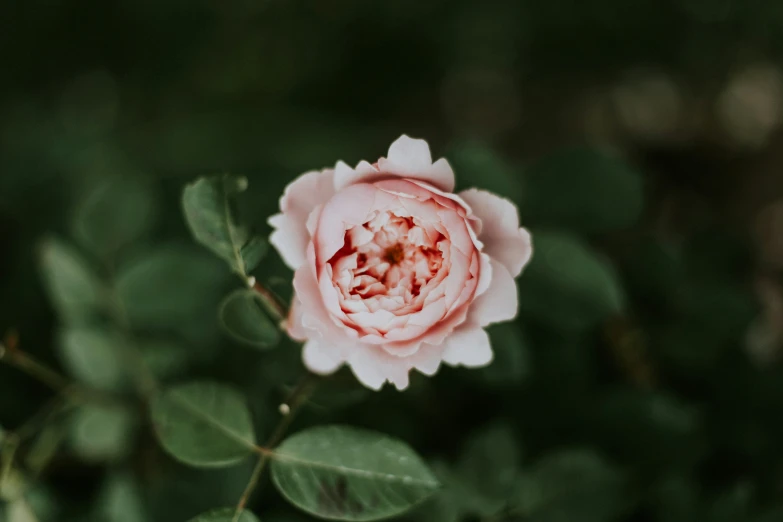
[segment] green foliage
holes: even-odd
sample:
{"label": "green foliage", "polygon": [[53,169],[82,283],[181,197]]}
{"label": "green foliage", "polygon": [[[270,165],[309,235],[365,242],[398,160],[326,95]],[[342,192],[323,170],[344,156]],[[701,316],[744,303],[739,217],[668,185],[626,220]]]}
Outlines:
{"label": "green foliage", "polygon": [[195,239],[229,263],[233,271],[245,278],[260,262],[267,250],[267,245],[263,238],[251,235],[247,228],[237,224],[232,214],[232,197],[246,190],[248,182],[246,178],[225,175],[208,178],[201,178],[186,187],[183,194],[183,209],[190,229]]}
{"label": "green foliage", "polygon": [[124,265],[117,274],[116,289],[119,304],[131,325],[137,328],[164,330],[187,328],[204,316],[204,311],[213,307],[225,282],[225,278],[220,266],[194,249],[178,246],[169,246],[154,250]]}
{"label": "green foliage", "polygon": [[560,232],[533,231],[535,254],[526,272],[526,276],[520,280],[520,307],[523,312],[538,320],[557,328],[576,330],[587,328],[622,311],[625,305],[625,296],[617,273],[609,261],[596,252],[576,236]]}
{"label": "green foliage", "polygon": [[219,306],[219,314],[221,323],[227,333],[240,342],[255,347],[264,348],[276,345],[280,339],[280,334],[277,326],[273,323],[264,310],[262,301],[258,293],[253,290],[236,290],[226,297]]}
{"label": "green foliage", "polygon": [[129,455],[132,449],[134,430],[134,418],[133,413],[120,406],[115,407],[86,405],[79,408],[71,417],[69,431],[69,441],[72,451],[81,458],[88,462],[118,462]]}
{"label": "green foliage", "polygon": [[75,237],[87,248],[99,255],[106,256],[115,253],[121,248],[130,244],[143,235],[154,223],[156,211],[156,196],[150,182],[133,177],[111,177],[101,181],[92,187],[78,208],[73,225]]}
{"label": "green foliage", "polygon": [[594,148],[573,148],[558,151],[530,165],[525,173],[525,197],[521,207],[524,220],[532,224],[568,228],[572,230],[595,233],[627,228],[635,223],[643,208],[643,177],[626,162],[612,154]]}
{"label": "green foliage", "polygon": [[439,488],[439,483],[420,458],[408,445],[379,433],[342,426],[321,426],[293,435],[282,443],[273,456],[272,477],[276,487],[290,501],[300,508],[321,518],[358,521],[375,520],[400,514],[427,498]]}
{"label": "green foliage", "polygon": [[514,508],[534,522],[565,522],[575,520],[590,522],[606,522],[617,519],[633,501],[627,496],[626,487],[627,481],[621,472],[590,450],[574,449],[555,453],[536,463],[534,467],[520,479],[517,492],[513,503]]}
{"label": "green foliage", "polygon": [[120,390],[126,387],[128,383],[128,376],[124,353],[126,340],[117,333],[95,328],[79,327],[65,329],[60,334],[60,351],[64,365],[76,379],[92,387],[107,390]]}
{"label": "green foliage", "polygon": [[[472,2],[465,0],[330,3],[85,0],[78,2],[0,2],[3,78],[0,100],[0,437],[0,522],[310,522],[326,517],[354,520],[382,517],[404,522],[781,522],[780,485],[783,466],[780,204],[783,189],[779,157],[783,19],[778,3],[697,0],[620,2]],[[332,376],[304,379],[301,346],[285,336],[285,310],[292,294],[291,271],[265,241],[285,187],[301,173],[385,156],[390,142],[402,133],[429,140],[433,158],[446,157],[455,171],[458,191],[474,186],[514,201],[535,245],[532,261],[519,278],[520,318],[489,328],[495,361],[481,370],[442,366],[434,377],[412,372],[409,390],[368,391],[346,367]],[[278,304],[249,288],[255,283],[271,290]],[[417,469],[399,470],[388,449]]]}
{"label": "green foliage", "polygon": [[258,522],[258,518],[249,511],[242,511],[239,517],[235,515],[236,510],[232,508],[226,508],[212,511],[201,515],[191,520],[190,522]]}
{"label": "green foliage", "polygon": [[58,312],[65,318],[73,321],[85,319],[94,314],[101,308],[105,294],[100,282],[87,262],[74,248],[58,239],[50,238],[42,243],[40,253],[41,271],[50,297]]}
{"label": "green foliage", "polygon": [[255,433],[250,413],[245,400],[239,392],[228,386],[212,382],[194,382],[174,387],[164,391],[154,398],[151,405],[152,420],[159,440],[168,453],[182,462],[198,467],[222,467],[236,464],[255,452]]}

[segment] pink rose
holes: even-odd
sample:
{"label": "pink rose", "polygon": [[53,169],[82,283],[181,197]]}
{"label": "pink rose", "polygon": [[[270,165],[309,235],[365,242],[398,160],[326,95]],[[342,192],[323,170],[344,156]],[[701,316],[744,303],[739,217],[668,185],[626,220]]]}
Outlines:
{"label": "pink rose", "polygon": [[517,291],[514,279],[530,259],[532,251],[530,234],[519,226],[518,210],[510,201],[476,188],[454,195],[454,173],[445,158],[433,163],[427,142],[403,135],[391,145],[387,156],[374,164],[362,161],[354,169],[339,161],[335,168],[305,173],[288,186],[280,202],[281,212],[268,220],[275,229],[270,239],[288,265],[295,270],[295,297],[289,319],[289,335],[304,342],[303,363],[314,373],[330,374],[346,363],[365,386],[379,390],[387,380],[401,390],[407,387],[411,368],[432,376],[443,363],[477,368],[489,364],[494,356],[484,326],[513,319],[518,312]]}

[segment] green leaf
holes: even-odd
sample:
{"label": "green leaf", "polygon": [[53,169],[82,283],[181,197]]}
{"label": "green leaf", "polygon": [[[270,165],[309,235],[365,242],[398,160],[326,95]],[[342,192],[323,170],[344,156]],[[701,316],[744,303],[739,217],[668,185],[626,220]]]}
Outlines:
{"label": "green leaf", "polygon": [[470,494],[462,496],[463,505],[467,506],[470,512],[484,516],[489,516],[501,510],[513,489],[519,472],[520,452],[516,438],[510,426],[499,423],[488,427],[477,433],[471,438],[463,449],[463,456],[458,467],[461,484],[469,490]]}
{"label": "green leaf", "polygon": [[629,507],[630,501],[624,487],[624,478],[620,472],[591,451],[575,449],[552,454],[537,463],[530,473],[522,477],[518,483],[517,493],[513,498],[511,509],[528,517],[531,522],[569,522],[575,520],[582,522],[608,522],[614,520]]}
{"label": "green leaf", "polygon": [[145,340],[143,341],[136,341],[135,345],[140,352],[143,360],[146,365],[157,379],[164,380],[181,375],[187,370],[191,353],[186,346],[166,340]]}
{"label": "green leaf", "polygon": [[110,177],[93,187],[79,206],[74,219],[74,233],[83,245],[99,255],[111,254],[143,235],[153,223],[157,209],[154,192],[150,184],[136,177]]}
{"label": "green leaf", "polygon": [[51,422],[40,430],[40,432],[36,434],[35,438],[24,458],[26,467],[32,474],[37,474],[45,469],[56,455],[65,437],[65,431],[61,422]]}
{"label": "green leaf", "polygon": [[156,433],[164,449],[175,458],[184,463],[197,467],[223,467],[236,464],[256,451],[256,439],[251,417],[244,397],[236,390],[228,386],[212,382],[194,382],[173,387],[161,393],[151,403],[151,414]]}
{"label": "green leaf", "polygon": [[43,279],[51,300],[60,315],[69,320],[78,320],[89,316],[97,311],[101,307],[103,299],[103,291],[101,283],[92,271],[88,264],[73,247],[55,238],[50,238],[43,242],[40,252],[40,260]]}
{"label": "green leaf", "polygon": [[129,379],[123,359],[126,340],[114,333],[92,328],[81,327],[62,330],[60,334],[60,352],[64,365],[75,378],[88,385],[95,388],[109,390],[121,390],[128,384]]}
{"label": "green leaf", "polygon": [[190,522],[258,522],[258,518],[254,514],[249,511],[245,510],[237,517],[235,515],[235,508],[225,508],[216,510],[200,515],[189,521]]}
{"label": "green leaf", "polygon": [[9,522],[39,522],[38,518],[29,504],[24,498],[20,498],[8,504],[6,508],[6,516]]}
{"label": "green leaf", "polygon": [[643,209],[644,200],[642,176],[623,160],[606,151],[592,148],[579,147],[557,151],[530,166],[525,173],[525,197],[520,209],[523,222],[527,224],[563,227],[573,230],[595,233],[627,228],[637,220]]}
{"label": "green leaf", "polygon": [[497,387],[520,385],[527,378],[531,370],[531,356],[529,342],[518,325],[512,322],[490,326],[487,331],[490,335],[494,358],[490,365],[475,372],[488,384]]}
{"label": "green leaf", "polygon": [[117,296],[131,324],[136,327],[158,329],[197,328],[206,318],[204,311],[214,320],[214,303],[219,300],[227,276],[218,262],[194,249],[172,245],[159,248],[125,266],[117,276],[116,285]]}
{"label": "green leaf", "polygon": [[609,262],[575,236],[556,232],[538,232],[534,234],[536,252],[519,283],[520,310],[531,317],[555,327],[573,330],[584,329],[621,312],[625,305],[625,296],[615,269]]}
{"label": "green leaf", "polygon": [[72,417],[69,432],[69,439],[70,445],[75,454],[86,461],[93,462],[117,462],[129,454],[133,441],[134,419],[131,411],[121,407],[114,407],[86,405],[78,409]]}
{"label": "green leaf", "polygon": [[503,196],[517,203],[520,201],[523,190],[519,174],[492,148],[479,142],[472,141],[455,144],[446,155],[456,174],[460,186],[464,188],[477,187]]}
{"label": "green leaf", "polygon": [[114,522],[146,522],[151,519],[147,514],[143,498],[138,484],[128,474],[116,473],[109,477],[103,486],[97,506],[97,520],[104,520]]}
{"label": "green leaf", "polygon": [[[416,508],[404,516],[402,520],[407,520],[425,522],[458,522],[466,509],[466,488],[462,486],[452,470],[444,462],[436,461],[431,463],[432,469],[438,479],[444,486]],[[469,492],[467,496],[473,494]]]}
{"label": "green leaf", "polygon": [[253,290],[242,289],[235,291],[225,298],[219,307],[219,318],[226,332],[238,341],[254,347],[271,347],[278,343],[280,339],[279,329],[264,311],[260,296]]}
{"label": "green leaf", "polygon": [[224,175],[198,179],[185,187],[183,194],[183,208],[187,222],[196,241],[200,243],[228,262],[234,271],[245,278],[257,266],[266,251],[266,242],[259,237],[252,237],[248,229],[236,223],[233,214],[231,197],[247,189],[247,178]]}
{"label": "green leaf", "polygon": [[376,520],[401,514],[431,496],[439,487],[438,481],[417,454],[406,444],[382,434],[350,427],[334,426],[323,426],[304,431],[285,440],[273,454],[272,478],[279,491],[292,503],[301,509],[321,518],[360,521]]}

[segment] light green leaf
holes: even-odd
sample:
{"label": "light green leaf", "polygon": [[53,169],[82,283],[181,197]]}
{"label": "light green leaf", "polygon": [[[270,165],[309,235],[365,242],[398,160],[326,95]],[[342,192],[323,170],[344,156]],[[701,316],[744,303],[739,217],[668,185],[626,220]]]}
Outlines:
{"label": "light green leaf", "polygon": [[272,347],[280,341],[280,334],[278,329],[263,309],[260,297],[254,290],[236,290],[224,299],[219,308],[219,317],[224,330],[238,341],[256,347]]}
{"label": "light green leaf", "polygon": [[97,520],[104,520],[114,522],[147,522],[151,519],[147,514],[147,510],[138,484],[128,474],[116,473],[109,477],[103,486],[97,506]]}
{"label": "light green leaf", "polygon": [[250,413],[243,396],[232,387],[212,382],[193,382],[169,389],[160,394],[152,401],[151,408],[152,419],[156,433],[164,449],[175,458],[184,463],[197,467],[222,467],[236,464],[254,452],[256,447],[255,434]]}
{"label": "light green leaf", "polygon": [[185,187],[183,194],[183,208],[187,222],[196,241],[200,243],[228,262],[234,271],[245,278],[256,267],[266,250],[266,242],[259,237],[252,237],[248,229],[234,220],[231,197],[247,189],[247,178],[226,175],[198,179]]}
{"label": "light green leaf", "polygon": [[585,232],[599,232],[627,228],[637,220],[643,208],[643,180],[641,175],[621,159],[606,151],[592,148],[581,147],[557,151],[530,166],[525,173],[525,197],[520,209],[523,222],[534,225],[557,226]]}
{"label": "light green leaf", "polygon": [[334,426],[323,426],[304,431],[285,440],[273,454],[272,477],[277,488],[291,503],[303,510],[322,518],[357,521],[375,520],[402,514],[432,495],[440,487],[437,480],[417,454],[406,444],[382,434],[350,427]]}
{"label": "light green leaf", "polygon": [[129,379],[123,359],[125,339],[114,333],[92,328],[83,327],[66,329],[60,333],[60,352],[64,365],[75,378],[88,385],[95,388],[110,390],[120,390],[128,384]]}
{"label": "light green leaf", "polygon": [[225,508],[212,511],[198,516],[189,522],[258,522],[258,518],[254,514],[249,511],[245,510],[237,517],[235,515],[235,508]]}
{"label": "light green leaf", "polygon": [[625,305],[625,296],[617,273],[610,263],[577,237],[568,234],[553,232],[538,232],[534,233],[536,253],[519,283],[520,310],[525,314],[556,327],[574,330],[584,329],[621,312]]}
{"label": "light green leaf", "polygon": [[79,408],[72,417],[69,432],[69,440],[71,448],[81,458],[90,462],[115,462],[120,460],[129,453],[133,441],[134,419],[131,411],[121,407],[111,407],[90,405]]}
{"label": "light green leaf", "polygon": [[588,450],[575,449],[562,451],[548,456],[538,462],[530,473],[522,477],[518,483],[517,493],[513,498],[511,509],[526,516],[526,520],[537,522],[569,522],[575,520],[582,522],[608,522],[616,519],[632,502],[624,488],[624,478],[620,472],[594,453]]}
{"label": "light green leaf", "polygon": [[471,513],[483,516],[489,516],[501,510],[513,489],[519,472],[520,452],[516,438],[510,426],[499,423],[490,426],[477,433],[471,438],[463,449],[463,456],[458,467],[460,482],[468,494],[463,495],[462,502]]}
{"label": "light green leaf", "polygon": [[34,475],[44,470],[50,463],[57,453],[65,436],[65,429],[61,422],[51,422],[35,435],[35,439],[24,458],[25,465]]}
{"label": "light green leaf", "polygon": [[43,242],[40,252],[40,261],[43,278],[50,297],[59,314],[68,320],[78,320],[89,316],[97,311],[101,307],[103,298],[103,289],[100,281],[80,254],[71,246],[55,238],[50,238]]}
{"label": "light green leaf", "polygon": [[74,234],[85,247],[100,255],[111,254],[140,237],[154,222],[156,211],[155,194],[150,184],[136,177],[107,177],[90,190],[80,205],[74,219]]}
{"label": "light green leaf", "polygon": [[124,267],[118,275],[116,282],[117,296],[131,324],[136,327],[158,329],[197,328],[205,318],[203,311],[208,311],[214,322],[214,305],[220,298],[227,275],[218,262],[196,249],[172,245],[157,249]]}
{"label": "light green leaf", "polygon": [[20,498],[8,504],[6,508],[6,516],[9,522],[39,522],[38,518],[28,503],[24,498]]}

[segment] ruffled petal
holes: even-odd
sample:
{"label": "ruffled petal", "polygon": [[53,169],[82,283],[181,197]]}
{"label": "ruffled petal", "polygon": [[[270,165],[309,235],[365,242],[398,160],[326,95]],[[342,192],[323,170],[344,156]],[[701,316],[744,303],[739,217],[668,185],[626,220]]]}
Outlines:
{"label": "ruffled petal", "polygon": [[490,263],[492,268],[492,279],[489,286],[485,292],[474,300],[470,306],[468,318],[469,323],[484,326],[494,323],[509,321],[515,318],[518,312],[518,295],[516,283],[506,267],[498,261],[493,259]]}
{"label": "ruffled petal", "polygon": [[532,244],[529,232],[525,229],[519,227],[519,216],[517,208],[512,202],[485,191],[471,189],[460,193],[461,198],[470,206],[473,212],[482,222],[482,230],[479,238],[484,244],[484,251],[493,258],[503,263],[513,277],[518,276],[529,261],[532,255]]}
{"label": "ruffled petal", "polygon": [[433,164],[429,147],[425,140],[411,138],[406,135],[402,135],[389,148],[388,157],[379,159],[378,164],[378,171],[423,181],[447,192],[453,192],[455,184],[454,173],[446,159],[440,159]]}
{"label": "ruffled petal", "polygon": [[335,372],[342,366],[343,362],[338,350],[336,350],[320,340],[312,339],[305,343],[303,350],[303,361],[306,367],[311,371],[320,375],[327,375]]}
{"label": "ruffled petal", "polygon": [[487,365],[492,361],[493,357],[489,336],[484,329],[475,325],[465,326],[456,330],[449,336],[445,342],[445,348],[443,354],[443,361],[452,366],[463,366],[471,368],[483,367]]}
{"label": "ruffled petal", "polygon": [[268,222],[275,230],[270,237],[270,242],[278,251],[286,264],[291,268],[295,270],[305,262],[305,253],[310,237],[307,227],[308,217],[314,209],[328,200],[334,195],[334,170],[327,169],[322,171],[314,171],[303,174],[286,187],[285,191],[280,200],[281,213],[271,217]]}

